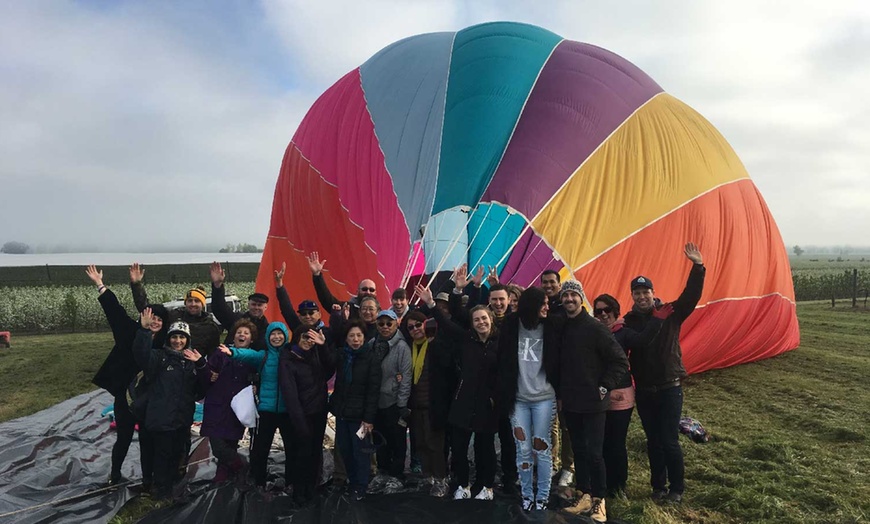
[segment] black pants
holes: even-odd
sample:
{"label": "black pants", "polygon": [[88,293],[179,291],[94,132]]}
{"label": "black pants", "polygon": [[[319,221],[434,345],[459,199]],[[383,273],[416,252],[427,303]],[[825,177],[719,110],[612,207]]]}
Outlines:
{"label": "black pants", "polygon": [[291,473],[291,481],[294,488],[294,496],[297,500],[313,498],[322,463],[322,446],[326,423],[326,412],[318,414],[305,416],[306,422],[310,432],[307,438],[302,438],[297,432],[293,432],[290,442],[285,444],[286,461],[294,463]]}
{"label": "black pants", "polygon": [[474,435],[474,453],[476,469],[475,488],[471,491],[476,491],[483,487],[493,488],[496,464],[496,456],[494,444],[494,433],[476,432],[452,426],[451,435],[453,471],[460,486],[469,486],[470,470],[468,455],[468,448],[472,435]]}
{"label": "black pants", "polygon": [[166,431],[155,431],[149,432],[153,442],[154,458],[153,491],[155,498],[165,498],[171,496],[173,484],[181,478],[179,466],[186,461],[186,444],[189,440],[190,430],[188,426],[176,430]]}
{"label": "black pants", "polygon": [[573,448],[575,465],[575,484],[577,489],[594,497],[602,498],[606,497],[606,469],[603,454],[603,446],[606,412],[592,413],[581,413],[565,412],[564,417],[567,425]]}
{"label": "black pants", "polygon": [[633,407],[625,410],[609,411],[606,414],[603,454],[606,467],[607,494],[611,496],[626,489],[628,474],[628,459],[626,447],[626,440],[633,409]]}
{"label": "black pants", "polygon": [[365,494],[369,480],[371,458],[370,454],[363,453],[361,441],[356,434],[360,427],[361,421],[345,419],[336,417],[336,445],[339,450],[346,470],[347,480],[350,488],[357,493]]}
{"label": "black pants", "polygon": [[150,490],[153,482],[154,462],[154,440],[151,432],[144,428],[144,424],[140,422],[139,427],[140,462],[142,471],[142,483],[145,490]]}
{"label": "black pants", "polygon": [[518,478],[516,455],[517,451],[516,447],[516,443],[513,432],[513,427],[509,417],[500,417],[499,424],[498,435],[501,453],[500,458],[500,462],[502,470],[502,484],[506,486],[515,484]]}
{"label": "black pants", "polygon": [[678,386],[654,392],[636,391],[636,404],[647,439],[647,446],[650,468],[650,482],[653,490],[665,490],[666,484],[670,480],[670,491],[681,494],[684,492],[684,461],[679,439],[679,428],[683,399],[682,386]]}
{"label": "black pants", "polygon": [[378,409],[374,424],[375,429],[382,433],[387,443],[377,451],[377,460],[379,471],[400,479],[404,477],[404,472],[407,444],[406,434],[407,428],[398,424],[399,416],[399,409],[396,404],[387,408]]}
{"label": "black pants", "polygon": [[136,421],[127,403],[126,393],[114,397],[114,417],[116,425],[116,441],[112,449],[112,459],[110,479],[117,482],[121,477],[122,466],[127,454],[134,435]]}
{"label": "black pants", "polygon": [[231,464],[235,464],[240,457],[238,450],[238,440],[215,438],[217,437],[209,437],[209,442],[211,447],[212,453],[217,460],[219,467],[229,468]]}
{"label": "black pants", "polygon": [[285,480],[289,485],[291,481],[290,469],[292,461],[287,458],[286,443],[292,441],[292,430],[288,413],[276,413],[260,411],[258,424],[251,453],[251,474],[256,485],[261,486],[266,485],[268,457],[276,430],[280,431],[282,439],[285,443],[285,466],[284,470]]}

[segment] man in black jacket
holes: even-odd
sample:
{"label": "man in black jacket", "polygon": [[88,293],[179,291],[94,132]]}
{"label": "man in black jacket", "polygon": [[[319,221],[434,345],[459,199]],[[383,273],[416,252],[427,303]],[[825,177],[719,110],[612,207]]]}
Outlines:
{"label": "man in black jacket", "polygon": [[[647,347],[630,347],[631,370],[635,380],[637,409],[646,435],[650,469],[650,481],[653,489],[652,498],[656,501],[681,502],[684,489],[684,467],[683,456],[679,441],[679,420],[681,416],[683,397],[681,381],[686,375],[682,360],[679,340],[682,322],[693,312],[701,297],[705,275],[702,255],[695,244],[689,242],[684,249],[685,256],[693,263],[685,288],[678,299],[672,303],[674,312],[665,320],[657,337]],[[661,306],[661,302],[655,297],[652,281],[645,276],[638,276],[630,282],[634,305],[631,312],[625,315],[625,327],[641,333],[651,319],[654,310]],[[666,489],[669,480],[670,486]]]}
{"label": "man in black jacket", "polygon": [[581,495],[577,504],[567,509],[568,513],[577,514],[592,511],[592,519],[597,522],[606,522],[605,496],[606,492],[606,471],[603,456],[603,444],[606,414],[610,404],[610,390],[617,386],[628,369],[628,362],[624,352],[608,329],[589,315],[583,305],[583,291],[579,282],[570,280],[562,284],[561,297],[565,312],[560,338],[558,403],[569,431],[575,458],[576,488]]}
{"label": "man in black jacket", "polygon": [[238,320],[245,318],[251,321],[257,328],[258,338],[252,342],[251,347],[258,350],[266,350],[266,332],[269,322],[265,315],[268,305],[268,295],[256,292],[248,296],[248,309],[245,313],[231,311],[226,303],[224,282],[226,275],[219,262],[214,261],[210,267],[210,275],[212,283],[212,312],[220,323],[222,328],[228,332],[224,345],[233,345],[233,337],[232,328]]}

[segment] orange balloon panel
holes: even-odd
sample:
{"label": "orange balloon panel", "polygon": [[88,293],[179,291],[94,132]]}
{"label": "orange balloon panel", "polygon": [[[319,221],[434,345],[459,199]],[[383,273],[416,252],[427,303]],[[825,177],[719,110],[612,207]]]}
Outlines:
{"label": "orange balloon panel", "polygon": [[[575,271],[575,275],[582,282],[590,300],[604,292],[618,298],[624,315],[632,305],[629,283],[635,276],[644,275],[653,281],[656,296],[667,302],[677,298],[685,286],[691,263],[683,255],[685,242],[694,241],[699,245],[708,272],[698,309],[682,329],[688,368],[695,371],[732,365],[734,359],[744,362],[769,356],[796,347],[799,337],[797,319],[794,313],[794,294],[785,247],[758,190],[750,180],[740,180],[711,191],[661,218]],[[757,344],[759,338],[769,337],[771,333],[786,333],[772,345]],[[717,310],[728,310],[721,320],[698,321]],[[775,308],[758,310],[760,304],[776,304]],[[743,348],[740,355],[732,352],[735,343]],[[771,313],[771,323],[759,321]],[[774,324],[788,324],[784,331]],[[702,334],[693,333],[694,325]]]}

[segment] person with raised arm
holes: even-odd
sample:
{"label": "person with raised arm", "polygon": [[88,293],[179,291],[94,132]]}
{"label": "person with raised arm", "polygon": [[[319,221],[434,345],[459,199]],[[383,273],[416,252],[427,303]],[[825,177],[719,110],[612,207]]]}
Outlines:
{"label": "person with raised arm", "polygon": [[274,275],[276,290],[276,294],[280,310],[287,325],[293,334],[293,341],[298,341],[300,336],[310,330],[318,331],[324,335],[327,347],[333,344],[332,335],[334,326],[327,326],[322,320],[322,314],[316,302],[312,300],[304,300],[300,302],[296,310],[294,310],[291,299],[282,281],[286,271],[286,263],[282,262],[281,270],[275,270]]}
{"label": "person with raised arm", "polygon": [[[309,268],[312,274],[313,283],[317,294],[318,300],[324,309],[331,311],[334,305],[341,305],[344,303],[338,300],[330,291],[324,279],[322,273],[326,260],[320,260],[318,252],[313,252],[308,255]],[[364,279],[359,282],[358,286],[357,295],[351,297],[347,302],[350,306],[350,311],[349,318],[354,319],[359,317],[362,298],[369,296],[377,298],[377,291],[375,282],[370,279]]]}
{"label": "person with raised arm", "polygon": [[240,319],[247,319],[256,327],[258,335],[249,346],[254,349],[261,350],[266,350],[265,331],[269,322],[265,314],[268,307],[269,297],[262,293],[256,292],[248,296],[248,309],[244,312],[233,312],[226,303],[225,286],[226,274],[220,263],[216,261],[211,263],[209,272],[212,283],[211,305],[214,316],[220,323],[221,327],[229,332],[223,344],[228,345],[234,343],[232,329]]}
{"label": "person with raised arm", "polygon": [[147,396],[143,426],[148,431],[152,445],[153,461],[153,485],[152,494],[155,499],[165,499],[173,495],[173,485],[184,475],[178,468],[185,460],[190,440],[190,428],[193,422],[196,401],[203,397],[204,391],[196,374],[207,372],[205,361],[192,362],[184,353],[191,353],[189,328],[186,323],[179,321],[169,325],[166,343],[163,348],[154,348],[152,327],[153,315],[151,308],[146,308],[141,312],[140,326],[133,343],[133,356],[143,372],[148,385]]}
{"label": "person with raised arm", "polygon": [[[125,481],[122,475],[122,467],[134,435],[136,420],[128,405],[127,390],[131,382],[141,370],[132,353],[133,342],[140,325],[140,321],[129,317],[126,310],[119,302],[117,296],[103,283],[103,272],[94,265],[86,267],[86,275],[97,287],[99,301],[113,334],[114,346],[92,380],[94,384],[108,391],[114,398],[114,418],[116,425],[116,440],[112,450],[112,461],[109,484],[115,485]],[[152,318],[149,328],[153,335],[153,347],[163,348],[168,327],[168,315],[166,310],[161,304],[151,304]],[[152,478],[152,465],[150,461],[141,459],[142,448],[140,444],[140,460],[143,478],[143,490],[150,490]]]}
{"label": "person with raised arm", "polygon": [[[204,288],[196,287],[189,290],[185,295],[184,308],[179,310],[170,311],[168,322],[173,323],[179,321],[186,323],[190,328],[191,346],[196,348],[205,356],[209,355],[218,347],[223,329],[217,319],[211,314],[207,312],[206,303],[207,299]],[[133,263],[130,269],[131,283],[131,288],[136,309],[141,312],[148,304],[147,294],[143,282],[145,270],[139,263]]]}
{"label": "person with raised arm", "polygon": [[[706,271],[701,252],[696,244],[689,242],[684,247],[684,255],[692,264],[684,290],[676,300],[670,303],[674,312],[665,319],[658,335],[651,344],[641,347],[630,347],[631,371],[635,381],[637,409],[646,435],[650,468],[651,498],[657,502],[680,503],[685,490],[683,453],[679,442],[679,428],[683,399],[681,380],[686,376],[679,339],[682,325],[694,310],[702,295]],[[648,277],[638,276],[631,281],[630,286],[634,304],[631,311],[625,315],[625,326],[638,332],[643,332],[648,323],[653,321],[654,313],[663,306],[655,294],[652,282]]]}
{"label": "person with raised arm", "polygon": [[[257,410],[259,415],[256,435],[253,442],[250,458],[251,475],[256,486],[264,492],[266,487],[268,458],[276,430],[280,431],[282,439],[286,442],[291,439],[292,430],[279,380],[279,365],[281,352],[290,339],[286,325],[280,322],[272,322],[266,328],[267,348],[266,352],[245,348],[231,348],[224,345],[219,346],[219,351],[231,358],[259,369],[260,375]],[[285,459],[284,472],[286,484],[288,487],[292,480],[292,462]]]}
{"label": "person with raised arm", "polygon": [[[498,331],[495,327],[492,311],[485,306],[477,305],[470,310],[472,329],[467,330],[444,316],[436,306],[431,291],[418,284],[415,291],[427,308],[427,313],[433,314],[438,325],[438,337],[445,337],[457,343],[442,346],[451,352],[451,357],[460,362],[460,378],[447,419],[451,426],[452,463],[454,475],[459,484],[454,493],[454,500],[469,499],[475,491],[474,499],[492,500],[496,465],[494,437],[498,429],[498,417],[495,406],[497,390]],[[474,452],[476,469],[475,486],[469,485],[470,473],[467,449],[474,436]],[[461,298],[459,294],[451,294],[452,307],[456,307]]]}

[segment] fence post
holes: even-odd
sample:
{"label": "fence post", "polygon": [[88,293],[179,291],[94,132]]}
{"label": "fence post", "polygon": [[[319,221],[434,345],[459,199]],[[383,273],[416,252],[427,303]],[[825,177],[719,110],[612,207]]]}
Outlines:
{"label": "fence post", "polygon": [[854,268],[852,276],[852,307],[855,308],[857,307],[858,277],[858,268]]}

